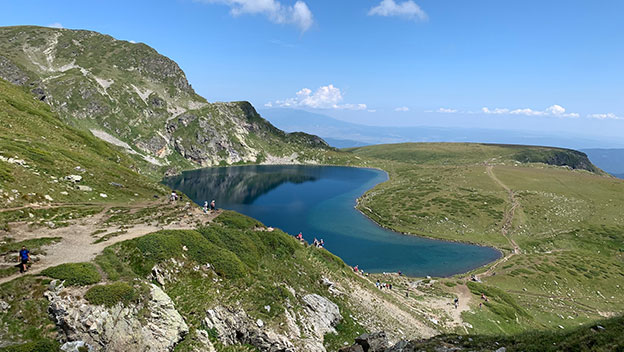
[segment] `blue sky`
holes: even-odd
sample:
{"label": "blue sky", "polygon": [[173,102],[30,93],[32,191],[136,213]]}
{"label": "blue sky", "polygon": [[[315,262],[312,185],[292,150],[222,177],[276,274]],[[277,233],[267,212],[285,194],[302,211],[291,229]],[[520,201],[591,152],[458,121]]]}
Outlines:
{"label": "blue sky", "polygon": [[539,130],[583,135],[624,137],[624,1],[567,1],[363,0],[258,0],[76,1],[2,0],[0,25],[61,25],[66,28],[95,30],[122,39],[146,43],[179,63],[196,90],[210,101],[249,100],[259,109],[283,106],[319,112],[348,121],[374,125],[417,125]]}

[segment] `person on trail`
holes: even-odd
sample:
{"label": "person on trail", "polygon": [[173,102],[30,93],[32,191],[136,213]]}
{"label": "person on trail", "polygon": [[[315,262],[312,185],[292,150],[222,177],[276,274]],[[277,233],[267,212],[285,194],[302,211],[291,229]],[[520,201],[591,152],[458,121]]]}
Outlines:
{"label": "person on trail", "polygon": [[324,240],[322,239],[320,239],[319,244],[319,248],[323,248],[324,246]]}
{"label": "person on trail", "polygon": [[454,300],[454,305],[456,310],[458,307],[458,299],[457,296]]}
{"label": "person on trail", "polygon": [[212,200],[210,204],[210,210],[214,211],[215,209],[216,211],[216,205],[215,200]]}
{"label": "person on trail", "polygon": [[22,248],[19,253],[20,267],[20,273],[24,273],[27,269],[27,264],[30,259],[30,254],[29,250],[27,250],[25,246],[22,246]]}
{"label": "person on trail", "polygon": [[297,239],[302,242],[304,241],[302,233],[301,232],[296,236],[296,240]]}
{"label": "person on trail", "polygon": [[203,207],[203,211],[206,215],[208,212],[208,210],[209,206],[207,201],[205,201]]}
{"label": "person on trail", "polygon": [[358,265],[355,265],[353,269],[355,273],[356,271],[356,274],[359,270]]}
{"label": "person on trail", "polygon": [[315,237],[313,241],[313,245],[316,247],[318,247],[318,243],[319,243],[318,239]]}
{"label": "person on trail", "polygon": [[173,204],[174,203],[178,200],[178,196],[176,192],[174,191],[173,190],[170,196],[170,200]]}

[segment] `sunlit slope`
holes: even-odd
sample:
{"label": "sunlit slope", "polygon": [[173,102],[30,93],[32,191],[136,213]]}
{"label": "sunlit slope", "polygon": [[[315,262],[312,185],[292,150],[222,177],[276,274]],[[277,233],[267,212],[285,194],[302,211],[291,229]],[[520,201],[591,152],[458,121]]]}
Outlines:
{"label": "sunlit slope", "polygon": [[[502,299],[501,304],[511,309],[516,304],[528,312],[528,316],[517,316],[513,309],[507,311],[495,305],[463,316],[476,330],[509,333],[535,328],[554,328],[573,326],[602,317],[622,313],[624,305],[624,219],[624,181],[608,176],[584,159],[584,154],[562,149],[474,144],[402,144],[357,148],[349,151],[363,160],[370,158],[366,165],[381,167],[389,171],[390,180],[367,192],[358,205],[361,211],[383,225],[399,231],[438,238],[492,245],[503,250],[505,259],[480,275],[486,287],[473,287],[474,299],[479,302],[479,292],[494,286],[504,290],[515,303],[511,304]],[[573,165],[549,165],[554,161],[574,161]],[[519,155],[534,161],[541,157],[543,162],[519,162]]]}
{"label": "sunlit slope", "polygon": [[[67,126],[43,103],[34,98],[21,88],[0,80],[0,171],[0,207],[9,208],[34,202],[87,202],[107,200],[120,201],[127,201],[150,197],[155,194],[164,194],[164,188],[137,174],[134,170],[135,162],[124,153],[86,133]],[[82,179],[77,183],[64,179],[72,174]]]}

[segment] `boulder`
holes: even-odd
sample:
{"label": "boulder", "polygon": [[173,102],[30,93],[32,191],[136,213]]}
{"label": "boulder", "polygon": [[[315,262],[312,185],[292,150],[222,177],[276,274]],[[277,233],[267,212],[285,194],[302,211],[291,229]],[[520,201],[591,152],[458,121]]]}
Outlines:
{"label": "boulder", "polygon": [[381,332],[370,333],[366,333],[361,335],[355,339],[355,344],[362,346],[364,352],[382,352],[389,348],[390,344],[385,332],[381,331]]}

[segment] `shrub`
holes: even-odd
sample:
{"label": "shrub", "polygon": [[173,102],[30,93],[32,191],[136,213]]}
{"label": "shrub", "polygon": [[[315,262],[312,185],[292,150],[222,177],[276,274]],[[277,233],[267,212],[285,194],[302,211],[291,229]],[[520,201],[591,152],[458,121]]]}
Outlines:
{"label": "shrub", "polygon": [[128,284],[124,282],[115,282],[115,283],[104,285],[97,285],[90,288],[85,295],[85,299],[91,303],[97,305],[103,305],[107,307],[111,307],[119,303],[126,305],[136,300],[138,296],[136,290]]}
{"label": "shrub", "polygon": [[43,270],[41,274],[47,276],[57,279],[64,280],[67,285],[80,286],[94,284],[100,281],[101,277],[94,264],[90,263],[66,263],[68,264],[63,264]]}
{"label": "shrub", "polygon": [[172,258],[179,258],[183,255],[201,264],[210,263],[218,274],[231,278],[241,277],[247,274],[248,270],[238,257],[229,250],[213,243],[196,231],[182,230],[167,230],[150,234],[124,243],[119,252],[129,263],[134,272],[141,276],[148,275],[154,265]]}

